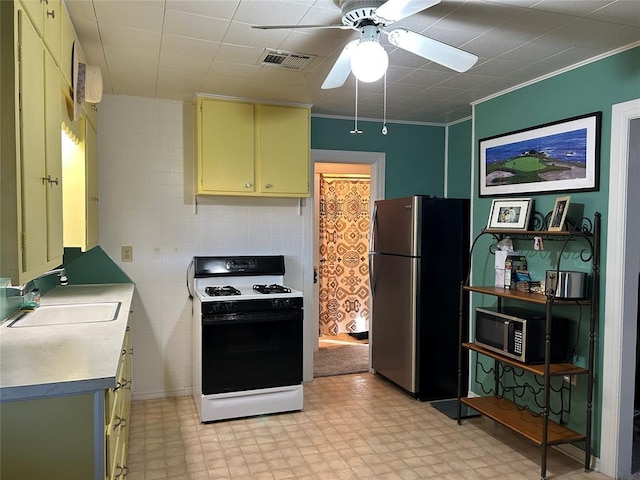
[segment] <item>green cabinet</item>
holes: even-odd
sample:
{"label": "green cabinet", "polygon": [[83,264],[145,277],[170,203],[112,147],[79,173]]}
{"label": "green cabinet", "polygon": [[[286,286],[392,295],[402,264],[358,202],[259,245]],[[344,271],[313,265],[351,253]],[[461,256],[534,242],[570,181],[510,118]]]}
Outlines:
{"label": "green cabinet", "polygon": [[310,151],[310,108],[260,104],[199,97],[196,103],[196,137],[198,160],[196,194],[288,197],[309,197]]}

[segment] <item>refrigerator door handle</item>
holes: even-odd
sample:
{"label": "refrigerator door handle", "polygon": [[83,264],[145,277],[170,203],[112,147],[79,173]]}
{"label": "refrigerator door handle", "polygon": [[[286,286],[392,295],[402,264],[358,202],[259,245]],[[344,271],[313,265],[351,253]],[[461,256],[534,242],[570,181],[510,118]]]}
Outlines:
{"label": "refrigerator door handle", "polygon": [[374,206],[372,214],[372,218],[370,224],[369,250],[371,252],[375,251],[375,243],[374,239],[378,232],[378,218],[377,205],[374,204]]}
{"label": "refrigerator door handle", "polygon": [[375,297],[375,288],[374,265],[374,250],[375,246],[374,237],[378,232],[378,221],[377,206],[374,202],[374,207],[372,215],[372,219],[370,227],[369,250],[369,281],[370,289],[372,297]]}
{"label": "refrigerator door handle", "polygon": [[369,280],[370,290],[372,298],[376,297],[375,296],[376,284],[376,280],[374,277],[374,265],[375,257],[376,253],[370,252],[369,257]]}

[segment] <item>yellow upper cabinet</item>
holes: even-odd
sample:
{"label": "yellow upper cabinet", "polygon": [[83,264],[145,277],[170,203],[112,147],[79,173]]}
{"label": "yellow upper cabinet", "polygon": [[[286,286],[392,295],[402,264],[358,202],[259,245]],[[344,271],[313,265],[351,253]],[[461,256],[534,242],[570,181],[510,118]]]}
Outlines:
{"label": "yellow upper cabinet", "polygon": [[46,46],[50,52],[56,65],[60,65],[61,47],[61,32],[62,18],[66,12],[63,11],[62,0],[21,0],[21,3],[30,19],[37,32],[43,39]]}
{"label": "yellow upper cabinet", "polygon": [[259,104],[207,98],[198,98],[196,107],[197,119],[197,141],[198,161],[196,194],[269,196],[278,197],[300,197],[309,196],[310,141],[310,117],[309,108]]}
{"label": "yellow upper cabinet", "polygon": [[198,182],[197,194],[213,193],[233,195],[251,194],[255,192],[254,175],[254,105],[250,103],[198,99],[197,104]]}
{"label": "yellow upper cabinet", "polygon": [[62,199],[61,130],[60,98],[62,94],[60,78],[57,68],[44,48],[36,31],[22,10],[17,10],[21,55],[19,74],[20,107],[19,112],[19,155],[20,161],[19,174],[21,181],[21,226],[20,231],[22,252],[21,273],[28,275],[59,265],[62,261]]}
{"label": "yellow upper cabinet", "polygon": [[258,114],[257,131],[258,135],[259,157],[258,168],[259,190],[264,193],[282,194],[289,196],[309,196],[310,148],[310,113],[308,108],[298,108],[270,105],[259,105],[257,110]]}
{"label": "yellow upper cabinet", "polygon": [[97,143],[98,139],[96,129],[83,115],[75,122],[71,119],[73,107],[69,102],[65,102],[64,111],[70,116],[65,119],[65,125],[69,125],[70,134],[64,133],[63,138],[63,168],[64,186],[63,190],[64,210],[64,247],[77,247],[86,252],[98,244],[98,177],[97,166],[98,156]]}
{"label": "yellow upper cabinet", "polygon": [[13,284],[21,284],[61,264],[63,251],[62,224],[62,187],[61,116],[62,79],[57,66],[31,19],[20,3],[0,1],[0,27],[2,62],[2,79],[0,83],[3,106],[0,116],[3,154],[0,158],[2,209],[1,249],[0,276],[11,278]]}
{"label": "yellow upper cabinet", "polygon": [[67,86],[72,88],[72,55],[74,42],[76,39],[76,34],[70,19],[66,11],[63,11],[61,15],[61,32],[60,55],[60,70]]}

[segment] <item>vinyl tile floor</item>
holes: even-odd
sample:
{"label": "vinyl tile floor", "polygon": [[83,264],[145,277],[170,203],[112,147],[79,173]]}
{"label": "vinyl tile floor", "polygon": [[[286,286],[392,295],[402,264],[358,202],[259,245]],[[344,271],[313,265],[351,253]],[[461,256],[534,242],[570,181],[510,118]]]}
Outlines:
{"label": "vinyl tile floor", "polygon": [[[483,417],[464,420],[461,426],[428,404],[417,401],[370,373],[318,378],[304,386],[304,411],[201,424],[191,397],[177,397],[133,402],[130,435],[127,480],[177,479],[200,480],[245,479],[257,480],[306,479],[320,480],[361,479],[405,480],[414,479],[462,480],[540,480],[540,449],[529,441]],[[581,464],[551,449],[548,457],[547,480],[600,480],[608,478],[597,472],[585,473]]]}

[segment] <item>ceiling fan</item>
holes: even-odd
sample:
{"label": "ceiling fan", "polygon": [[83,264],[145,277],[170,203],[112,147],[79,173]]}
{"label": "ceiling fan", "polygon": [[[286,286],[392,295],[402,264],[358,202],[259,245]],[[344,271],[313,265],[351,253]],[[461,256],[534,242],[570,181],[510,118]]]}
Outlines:
{"label": "ceiling fan", "polygon": [[471,68],[478,60],[477,56],[404,28],[392,28],[391,24],[438,4],[441,0],[333,0],[342,10],[342,24],[316,25],[272,25],[252,26],[259,29],[321,29],[330,28],[359,30],[360,39],[352,40],[345,46],[322,85],[322,89],[330,89],[342,86],[352,71],[359,80],[370,82],[380,79],[386,71],[388,64],[388,55],[380,43],[380,34],[386,34],[391,44],[459,72],[464,72]]}

